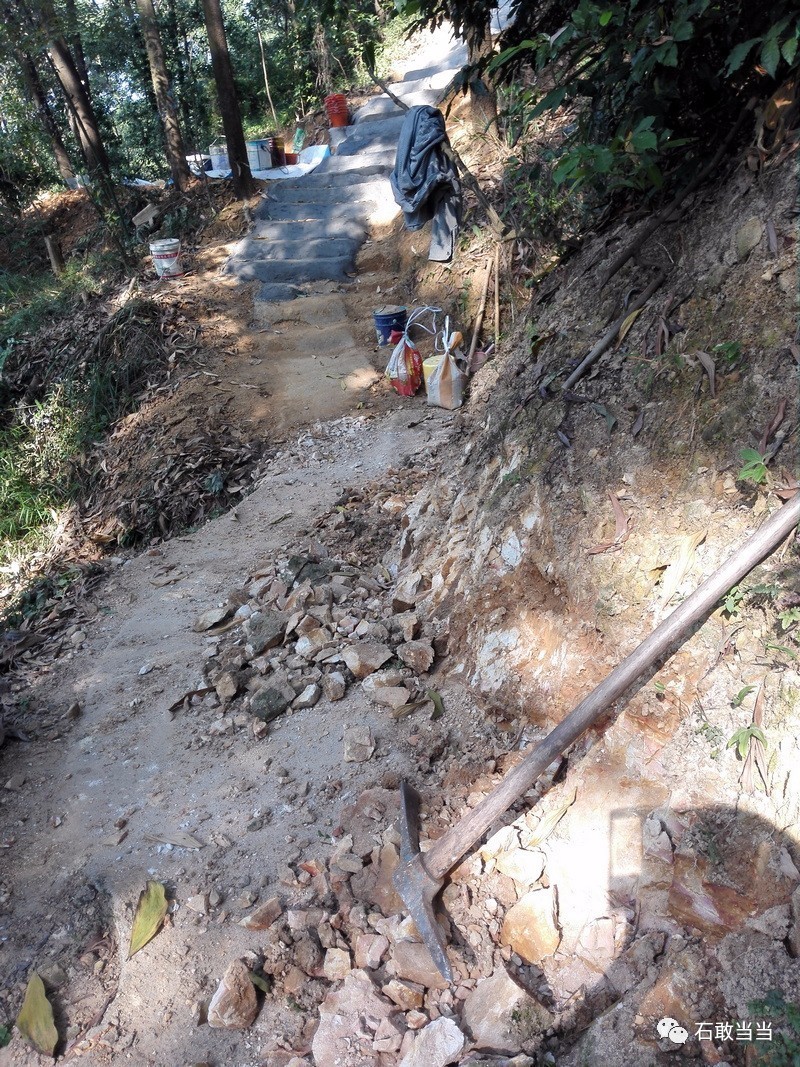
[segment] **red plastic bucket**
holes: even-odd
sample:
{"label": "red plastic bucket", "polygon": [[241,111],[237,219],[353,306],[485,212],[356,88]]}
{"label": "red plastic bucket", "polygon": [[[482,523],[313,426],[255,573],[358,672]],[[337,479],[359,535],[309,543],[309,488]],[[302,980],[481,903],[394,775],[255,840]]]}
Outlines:
{"label": "red plastic bucket", "polygon": [[347,126],[349,122],[349,114],[346,96],[343,94],[331,94],[325,98],[324,103],[326,111],[328,115],[330,126],[336,128]]}

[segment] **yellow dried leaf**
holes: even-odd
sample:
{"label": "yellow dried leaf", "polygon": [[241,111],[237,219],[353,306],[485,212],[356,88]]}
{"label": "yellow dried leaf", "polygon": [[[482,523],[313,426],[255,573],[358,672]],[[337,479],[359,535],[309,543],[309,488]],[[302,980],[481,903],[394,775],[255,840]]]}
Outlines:
{"label": "yellow dried leaf", "polygon": [[573,789],[563,802],[543,817],[537,825],[524,835],[522,841],[523,847],[530,850],[542,844],[552,833],[561,819],[576,799],[577,790]]}
{"label": "yellow dried leaf", "polygon": [[129,959],[152,939],[159,931],[167,913],[168,905],[164,885],[155,881],[148,881],[146,888],[140,895],[132,927],[128,957]]}
{"label": "yellow dried leaf", "polygon": [[46,996],[44,985],[40,976],[35,971],[29,980],[23,1004],[16,1020],[16,1027],[25,1039],[36,1049],[45,1055],[54,1056],[59,1037],[54,1022],[52,1007]]}
{"label": "yellow dried leaf", "polygon": [[704,530],[697,533],[684,535],[678,542],[678,552],[676,557],[672,560],[664,573],[662,583],[662,607],[666,606],[672,598],[684,579],[693,562],[696,549],[706,537],[708,531]]}
{"label": "yellow dried leaf", "polygon": [[618,342],[621,343],[624,339],[643,309],[641,308],[630,313],[624,320],[620,328],[618,336]]}

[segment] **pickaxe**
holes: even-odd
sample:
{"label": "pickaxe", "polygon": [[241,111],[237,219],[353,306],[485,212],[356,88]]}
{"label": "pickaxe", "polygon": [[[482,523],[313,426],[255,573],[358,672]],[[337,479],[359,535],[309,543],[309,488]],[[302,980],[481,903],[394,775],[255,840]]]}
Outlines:
{"label": "pickaxe", "polygon": [[604,714],[611,704],[620,698],[634,682],[666,656],[672,653],[694,625],[703,621],[721,598],[783,541],[800,520],[800,492],[770,517],[730,558],[661,623],[515,767],[495,789],[422,854],[419,849],[419,795],[405,781],[401,785],[401,861],[394,874],[394,883],[443,977],[452,982],[443,929],[436,920],[433,904],[446,876],[506,810],[530,789],[542,772]]}

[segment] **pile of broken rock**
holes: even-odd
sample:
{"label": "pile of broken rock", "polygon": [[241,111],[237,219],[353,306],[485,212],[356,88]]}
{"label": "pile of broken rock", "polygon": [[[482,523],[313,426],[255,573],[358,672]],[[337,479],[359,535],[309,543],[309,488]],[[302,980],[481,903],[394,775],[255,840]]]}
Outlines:
{"label": "pile of broken rock", "polygon": [[[423,626],[413,607],[423,579],[417,571],[395,585],[391,574],[380,564],[367,573],[352,564],[326,557],[320,545],[316,551],[265,567],[253,576],[245,588],[232,594],[224,606],[204,612],[195,622],[195,630],[207,633],[206,675],[224,712],[206,731],[210,737],[235,730],[234,701],[251,715],[254,736],[265,737],[270,722],[288,710],[313,707],[323,696],[332,701],[342,700],[349,686],[359,680],[370,699],[402,717],[403,709],[424,695],[424,678],[437,656],[446,653],[446,636],[431,626]],[[222,645],[222,635],[235,628],[236,636]]]}

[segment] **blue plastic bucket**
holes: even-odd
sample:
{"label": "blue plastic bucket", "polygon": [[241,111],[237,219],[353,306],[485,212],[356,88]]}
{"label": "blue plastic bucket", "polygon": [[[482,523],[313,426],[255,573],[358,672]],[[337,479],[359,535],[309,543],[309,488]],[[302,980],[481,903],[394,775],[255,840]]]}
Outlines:
{"label": "blue plastic bucket", "polygon": [[378,345],[385,346],[390,343],[390,335],[393,330],[403,332],[407,322],[407,308],[403,306],[385,306],[374,310],[373,315]]}

